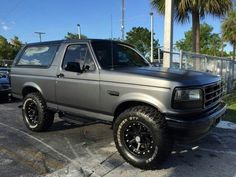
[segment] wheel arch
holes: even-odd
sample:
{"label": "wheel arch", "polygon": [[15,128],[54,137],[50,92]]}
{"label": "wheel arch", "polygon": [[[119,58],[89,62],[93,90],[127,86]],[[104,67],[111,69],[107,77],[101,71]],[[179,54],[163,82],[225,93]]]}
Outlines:
{"label": "wheel arch", "polygon": [[114,123],[116,119],[120,114],[121,113],[125,110],[134,106],[142,105],[149,106],[153,108],[158,110],[159,112],[163,113],[162,107],[161,107],[157,104],[153,103],[149,101],[143,100],[138,100],[132,99],[134,100],[127,100],[119,103],[114,110],[114,115],[113,113],[114,117],[113,122]]}
{"label": "wheel arch", "polygon": [[39,92],[42,96],[43,94],[43,93],[39,86],[36,84],[32,82],[27,82],[29,83],[25,83],[22,90],[22,95],[24,98],[27,94],[35,92]]}

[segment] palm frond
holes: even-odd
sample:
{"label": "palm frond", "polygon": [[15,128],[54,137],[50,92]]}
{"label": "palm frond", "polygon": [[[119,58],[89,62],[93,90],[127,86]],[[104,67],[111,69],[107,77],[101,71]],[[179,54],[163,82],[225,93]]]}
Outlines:
{"label": "palm frond", "polygon": [[207,14],[211,14],[212,15],[221,17],[222,16],[226,15],[226,14],[230,9],[231,11],[232,5],[232,0],[206,0],[202,1],[202,7]]}
{"label": "palm frond", "polygon": [[164,14],[165,12],[165,0],[151,0],[151,3],[154,9],[156,9],[160,14]]}
{"label": "palm frond", "polygon": [[[174,7],[175,19],[179,22],[183,23],[189,20],[190,14],[191,14],[193,9],[194,9],[199,11],[200,17],[204,18],[206,14],[210,14],[216,16],[224,16],[232,7],[232,0],[178,0],[174,0]],[[151,3],[154,9],[156,9],[159,13],[164,14],[165,12],[165,0],[151,0]]]}

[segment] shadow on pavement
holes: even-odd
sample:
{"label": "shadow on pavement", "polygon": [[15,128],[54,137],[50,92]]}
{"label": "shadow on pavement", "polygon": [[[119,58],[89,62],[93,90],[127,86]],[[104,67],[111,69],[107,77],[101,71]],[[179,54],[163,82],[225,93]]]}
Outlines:
{"label": "shadow on pavement", "polygon": [[0,105],[3,104],[17,103],[19,102],[19,103],[22,101],[14,98],[8,97],[0,97]]}
{"label": "shadow on pavement", "polygon": [[54,122],[52,126],[48,131],[49,132],[53,132],[70,129],[78,128],[92,125],[99,124],[98,122],[94,121],[88,122],[74,123],[67,121],[63,120],[59,120],[59,121]]}

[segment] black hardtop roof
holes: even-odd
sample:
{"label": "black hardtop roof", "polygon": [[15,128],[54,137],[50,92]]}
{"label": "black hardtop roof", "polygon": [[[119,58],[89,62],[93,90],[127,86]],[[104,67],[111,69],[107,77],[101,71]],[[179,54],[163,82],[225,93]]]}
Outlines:
{"label": "black hardtop roof", "polygon": [[[125,43],[120,41],[111,40],[107,39],[71,39],[69,40],[63,40],[47,41],[43,42],[29,43],[25,45],[27,46],[42,45],[51,45],[55,44],[68,43],[84,42],[91,42],[100,41],[107,42],[111,41],[117,43],[121,43],[125,44]],[[126,45],[130,45],[128,44],[126,44]]]}

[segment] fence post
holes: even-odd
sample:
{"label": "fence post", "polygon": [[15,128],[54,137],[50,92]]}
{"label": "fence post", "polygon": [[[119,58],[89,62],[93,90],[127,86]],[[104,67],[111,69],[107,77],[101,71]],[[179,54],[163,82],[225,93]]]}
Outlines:
{"label": "fence post", "polygon": [[220,66],[220,75],[223,76],[223,59],[221,59]]}
{"label": "fence post", "polygon": [[161,63],[161,50],[158,46],[158,61],[160,65]]}
{"label": "fence post", "polygon": [[184,51],[180,50],[180,69],[183,69],[183,53],[182,52]]}
{"label": "fence post", "polygon": [[235,77],[234,79],[235,74],[234,76],[235,72],[235,66],[236,62],[234,61],[232,61],[232,66],[233,64],[232,68],[233,72],[232,70],[232,81],[233,89],[235,89],[234,83]]}
{"label": "fence post", "polygon": [[207,71],[208,71],[207,66],[208,58],[209,57],[205,56],[204,65],[204,70]]}

